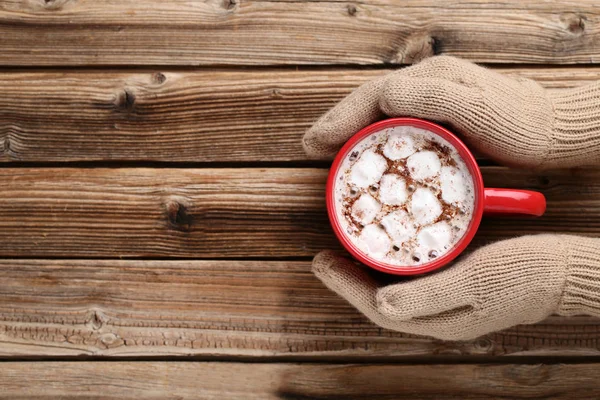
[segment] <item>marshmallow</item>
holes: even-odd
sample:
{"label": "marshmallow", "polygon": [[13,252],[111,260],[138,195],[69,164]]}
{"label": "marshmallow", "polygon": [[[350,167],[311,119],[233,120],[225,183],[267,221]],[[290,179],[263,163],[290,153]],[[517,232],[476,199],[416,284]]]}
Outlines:
{"label": "marshmallow", "polygon": [[350,177],[350,182],[360,188],[365,188],[378,182],[388,166],[386,159],[372,149],[369,149],[364,151],[360,157],[351,168]]}
{"label": "marshmallow", "polygon": [[464,203],[467,196],[467,192],[469,185],[466,184],[463,174],[456,167],[442,167],[440,175],[440,179],[442,195],[442,199],[447,203],[459,206]]}
{"label": "marshmallow", "polygon": [[415,222],[421,225],[426,225],[435,221],[442,213],[442,207],[438,199],[431,190],[424,188],[418,188],[413,194],[411,199],[410,210],[411,213]]}
{"label": "marshmallow", "polygon": [[351,212],[352,216],[363,225],[366,225],[372,222],[377,215],[381,209],[381,204],[377,200],[367,193],[360,196],[354,203],[352,207]]}
{"label": "marshmallow", "polygon": [[407,166],[412,178],[419,181],[436,176],[440,172],[441,166],[440,160],[436,153],[432,151],[421,151],[410,156],[407,160]]}
{"label": "marshmallow", "polygon": [[411,155],[416,152],[413,139],[408,134],[408,126],[404,126],[393,129],[395,130],[389,135],[388,140],[383,149],[383,153],[389,160],[398,160],[403,159]]}
{"label": "marshmallow", "polygon": [[359,237],[359,247],[368,254],[376,258],[384,257],[390,251],[391,245],[390,239],[384,230],[375,224],[371,224],[366,226],[362,231]]}
{"label": "marshmallow", "polygon": [[392,239],[395,245],[401,246],[405,242],[409,240],[415,236],[416,230],[407,212],[400,210],[391,212],[391,213],[382,218],[381,223],[385,230]]}
{"label": "marshmallow", "polygon": [[[361,141],[342,162],[339,178],[335,183],[336,213],[347,236],[356,248],[373,259],[398,266],[418,266],[444,256],[462,239],[472,219],[475,195],[473,181],[469,170],[452,144],[428,131],[409,126],[385,129]],[[448,214],[448,219],[440,219],[444,209],[449,205],[460,208],[461,212]],[[436,143],[451,150],[439,152]],[[393,167],[387,174],[389,165]]]}
{"label": "marshmallow", "polygon": [[405,180],[394,174],[385,174],[380,181],[379,196],[381,202],[390,205],[401,205],[406,202],[408,194]]}
{"label": "marshmallow", "polygon": [[444,221],[422,228],[417,236],[417,241],[421,251],[425,254],[429,254],[434,251],[440,254],[449,248],[452,240],[452,233],[450,225]]}

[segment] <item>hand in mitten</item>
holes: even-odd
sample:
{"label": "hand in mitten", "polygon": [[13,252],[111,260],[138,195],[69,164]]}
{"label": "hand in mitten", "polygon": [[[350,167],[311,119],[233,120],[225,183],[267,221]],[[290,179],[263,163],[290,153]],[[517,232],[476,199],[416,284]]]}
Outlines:
{"label": "hand in mitten", "polygon": [[588,165],[600,165],[600,83],[551,94],[534,81],[521,78],[512,78],[456,58],[441,56],[429,58],[418,64],[395,72],[364,84],[317,121],[304,137],[303,142],[308,155],[315,158],[331,158],[350,137],[364,127],[384,117],[408,116],[422,118],[449,124],[474,149],[504,164],[523,167],[550,168],[564,168]]}
{"label": "hand in mitten", "polygon": [[600,316],[600,239],[561,235],[534,235],[501,241],[481,248],[443,271],[406,282],[383,286],[364,267],[326,250],[316,256],[313,263],[313,272],[329,288],[344,298],[376,324],[382,327],[407,333],[424,335],[447,340],[465,340],[520,324],[530,324],[540,321],[554,313],[565,316],[581,314]]}
{"label": "hand in mitten", "polygon": [[[352,135],[369,124],[386,116],[406,116],[423,118],[448,124],[474,149],[498,161],[514,166],[542,168],[563,168],[587,165],[600,165],[600,83],[551,94],[533,81],[508,77],[464,61],[449,57],[434,57],[423,62],[364,84],[321,118],[306,134],[303,140],[306,153],[315,158],[332,157]],[[514,325],[538,322],[553,313],[564,315],[588,314],[600,316],[600,239],[558,235],[539,235],[507,240],[483,247],[441,272],[402,283],[384,286],[360,265],[327,251],[315,256],[313,272],[328,287],[346,299],[375,323],[383,327],[404,332],[456,340],[469,339]]]}

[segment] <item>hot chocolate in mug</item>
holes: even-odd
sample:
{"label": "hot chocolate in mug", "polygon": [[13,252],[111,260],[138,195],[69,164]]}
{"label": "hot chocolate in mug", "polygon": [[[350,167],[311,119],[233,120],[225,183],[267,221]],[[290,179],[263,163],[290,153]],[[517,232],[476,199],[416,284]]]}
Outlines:
{"label": "hot chocolate in mug", "polygon": [[326,186],[326,201],[329,218],[335,234],[348,252],[365,265],[384,272],[399,275],[414,275],[434,271],[446,265],[464,251],[476,233],[483,215],[541,216],[545,212],[546,204],[544,196],[538,192],[514,189],[485,188],[481,172],[473,155],[462,141],[445,128],[429,121],[412,118],[392,118],[375,123],[361,130],[346,142],[333,161]]}

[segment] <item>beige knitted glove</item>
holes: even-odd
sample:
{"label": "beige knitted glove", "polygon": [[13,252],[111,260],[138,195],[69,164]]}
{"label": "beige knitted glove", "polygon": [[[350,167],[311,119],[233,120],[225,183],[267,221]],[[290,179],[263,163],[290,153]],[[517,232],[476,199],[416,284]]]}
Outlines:
{"label": "beige knitted glove", "polygon": [[[419,117],[449,124],[476,150],[506,164],[524,167],[550,168],[600,165],[600,83],[550,94],[535,82],[524,79],[513,79],[452,57],[433,57],[413,66],[364,84],[325,115],[308,131],[303,140],[307,154],[316,158],[332,157],[347,139],[362,128],[386,115]],[[566,316],[580,314],[600,316],[600,239],[555,235],[539,235],[507,240],[484,247],[439,273],[386,286],[374,279],[375,273],[328,251],[315,256],[312,272],[328,287],[346,299],[376,324],[394,330],[452,340],[465,340],[518,324],[535,323],[554,313]]]}
{"label": "beige knitted glove", "polygon": [[412,334],[424,335],[446,340],[466,340],[519,324],[530,324],[540,321],[554,313],[565,316],[581,314],[600,316],[600,239],[561,235],[535,235],[501,241],[482,248],[441,272],[405,282],[383,286],[374,278],[374,274],[354,262],[325,251],[316,256],[313,265],[313,272],[329,288],[344,298],[376,324],[385,328]]}
{"label": "beige knitted glove", "polygon": [[420,63],[364,84],[321,118],[306,134],[303,141],[307,154],[315,158],[331,158],[351,136],[362,128],[386,115],[418,117],[449,124],[473,148],[493,159],[508,165],[541,168],[564,168],[588,165],[600,165],[600,83],[551,94],[534,81],[508,77],[468,62],[448,56],[431,57]]}

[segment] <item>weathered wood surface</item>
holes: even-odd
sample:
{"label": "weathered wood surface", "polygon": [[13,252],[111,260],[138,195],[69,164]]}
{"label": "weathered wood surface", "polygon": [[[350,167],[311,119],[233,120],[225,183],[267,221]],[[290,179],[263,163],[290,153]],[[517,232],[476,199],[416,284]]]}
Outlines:
{"label": "weathered wood surface", "polygon": [[518,63],[597,63],[600,39],[598,7],[596,0],[539,2],[462,0],[447,3],[429,0],[421,1],[370,0],[358,2],[332,1],[282,1],[212,0],[196,1],[126,0],[117,2],[106,0],[32,0],[26,1],[6,0],[0,3],[0,65],[252,65],[287,64],[373,64],[408,63],[432,54],[451,54],[485,62]]}
{"label": "weathered wood surface", "polygon": [[[539,356],[600,356],[600,319],[552,317],[537,325],[519,326],[466,342],[447,342],[380,329],[320,283],[310,271],[310,258],[320,249],[340,247],[330,231],[324,207],[325,168],[291,168],[326,164],[308,164],[299,139],[311,123],[359,84],[432,54],[452,54],[490,65],[509,74],[528,76],[556,91],[600,80],[600,10],[596,0],[502,1],[365,0],[357,3],[334,0],[121,0],[0,0],[0,399],[107,398],[111,399],[222,398],[292,399],[309,398],[461,398],[600,398],[598,364],[518,365],[514,364],[404,365],[384,362],[528,362]],[[486,166],[483,170],[487,186],[539,189],[548,196],[548,213],[538,220],[486,219],[470,249],[501,238],[537,232],[561,232],[600,236],[600,170],[578,170],[538,173]],[[88,362],[22,362],[37,359],[71,360],[79,356],[100,357]],[[250,162],[287,168],[245,168],[243,162]],[[181,362],[189,357],[230,362]],[[242,168],[201,169],[203,163]],[[71,166],[79,168],[31,168],[37,165]],[[137,168],[144,165],[185,168]]]}
{"label": "weathered wood surface", "polygon": [[[301,145],[302,134],[314,121],[359,84],[390,71],[337,69],[306,71],[216,71],[186,72],[182,71],[118,72],[112,71],[0,72],[0,162],[21,161],[39,162],[94,161],[226,162],[257,161],[298,161],[307,160]],[[526,76],[537,80],[547,87],[559,89],[581,85],[600,79],[600,67],[577,68],[503,68],[507,74]]]}
{"label": "weathered wood surface", "polygon": [[446,360],[459,356],[544,355],[600,355],[600,320],[585,317],[569,318],[553,317],[538,325],[518,327],[467,342],[446,342],[384,330],[374,325],[318,281],[310,271],[310,261],[240,261],[74,260],[0,260],[0,357],[39,356],[172,356],[199,355],[207,357],[241,357],[317,359],[430,358],[436,355]]}
{"label": "weathered wood surface", "polygon": [[594,399],[600,397],[600,365],[591,363],[587,364],[520,365],[516,364],[490,365],[477,364],[467,365],[422,365],[290,364],[208,363],[174,362],[61,363],[53,362],[16,362],[3,364],[0,370],[0,398],[7,399],[182,399],[320,399],[496,399],[500,398],[523,399]]}
{"label": "weathered wood surface", "polygon": [[[324,196],[327,169],[241,169],[59,168],[0,168],[0,257],[116,258],[128,257],[209,258],[248,257],[308,257],[325,248],[340,248],[328,225]],[[492,187],[536,188],[542,190],[548,197],[548,210],[545,217],[526,221],[512,218],[485,219],[476,238],[475,244],[522,234],[550,231],[599,235],[600,228],[600,170],[581,170],[549,172],[542,175],[499,167],[484,167],[485,184]]]}

